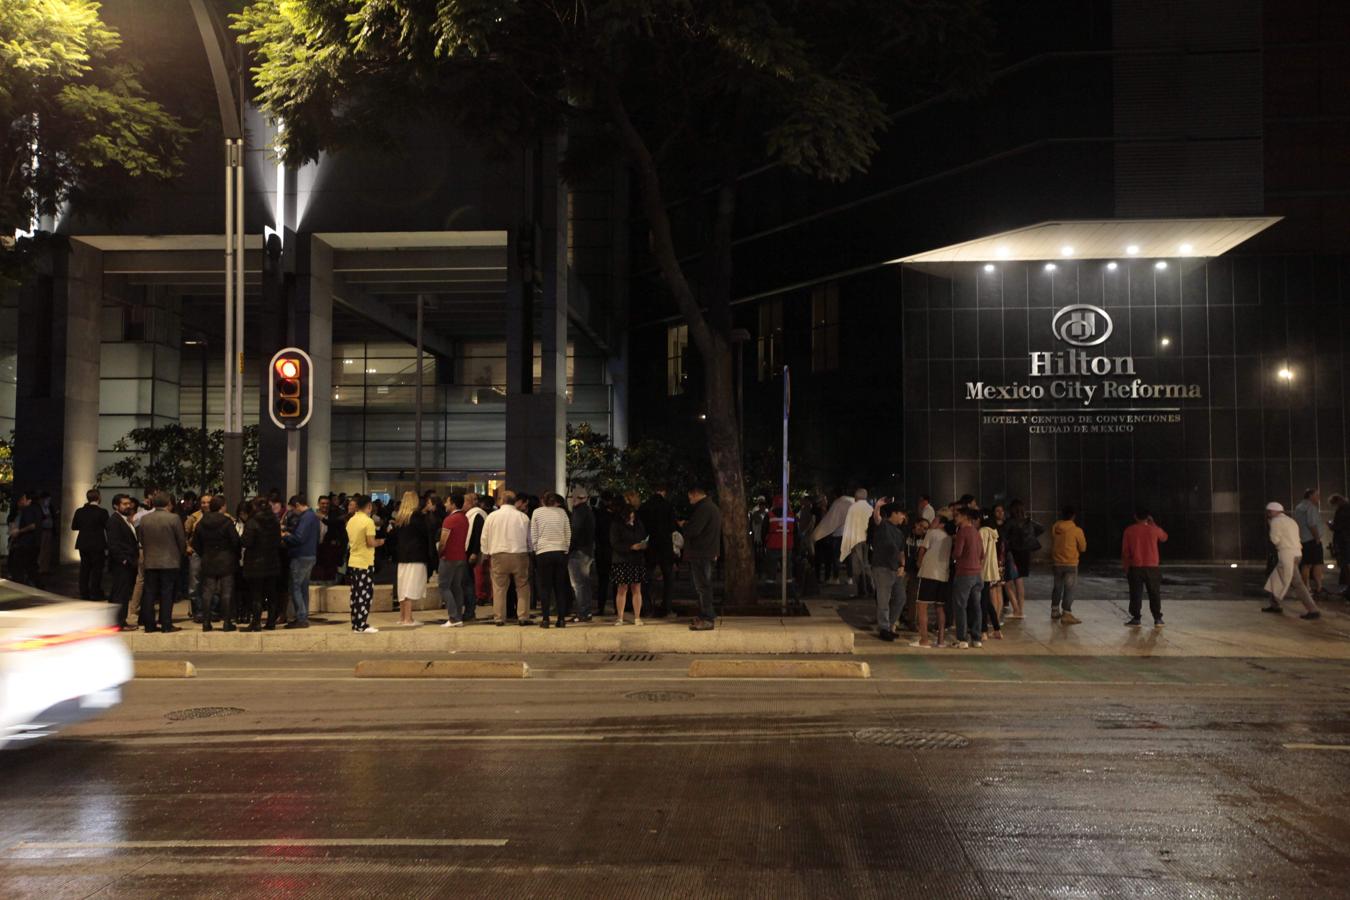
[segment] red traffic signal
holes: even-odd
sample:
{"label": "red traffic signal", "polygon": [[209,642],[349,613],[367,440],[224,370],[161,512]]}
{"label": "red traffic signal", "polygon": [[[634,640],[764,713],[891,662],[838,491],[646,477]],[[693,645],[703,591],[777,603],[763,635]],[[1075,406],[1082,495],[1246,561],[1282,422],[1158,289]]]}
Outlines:
{"label": "red traffic signal", "polygon": [[273,357],[270,369],[270,417],[278,427],[289,430],[303,427],[309,419],[312,403],[311,363],[307,354],[297,348],[285,348]]}

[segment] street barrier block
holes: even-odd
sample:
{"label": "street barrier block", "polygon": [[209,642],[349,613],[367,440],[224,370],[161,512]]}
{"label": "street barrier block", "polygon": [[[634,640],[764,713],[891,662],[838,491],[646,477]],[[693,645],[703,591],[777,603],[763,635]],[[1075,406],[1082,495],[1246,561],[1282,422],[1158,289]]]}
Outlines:
{"label": "street barrier block", "polygon": [[195,678],[195,667],[190,661],[182,660],[134,660],[134,678]]}
{"label": "street barrier block", "polygon": [[359,678],[527,678],[529,673],[528,664],[523,661],[479,660],[362,660],[356,665],[354,675]]}
{"label": "street barrier block", "polygon": [[719,678],[810,678],[814,679],[837,678],[853,679],[870,678],[870,668],[867,662],[832,660],[705,660],[701,659],[691,662],[688,672],[688,677]]}

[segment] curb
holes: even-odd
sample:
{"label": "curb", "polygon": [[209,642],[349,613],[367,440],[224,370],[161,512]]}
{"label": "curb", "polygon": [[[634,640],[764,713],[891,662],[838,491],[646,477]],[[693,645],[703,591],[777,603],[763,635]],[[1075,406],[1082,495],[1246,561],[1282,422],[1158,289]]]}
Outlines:
{"label": "curb", "polygon": [[688,678],[810,678],[814,679],[835,678],[860,679],[870,678],[870,668],[867,662],[826,660],[695,660],[689,665]]}
{"label": "curb", "polygon": [[458,660],[364,660],[357,663],[353,674],[359,678],[506,678],[523,679],[529,676],[529,665],[523,661]]}
{"label": "curb", "polygon": [[147,679],[158,678],[195,678],[195,665],[189,661],[183,660],[135,660],[134,665],[134,677]]}

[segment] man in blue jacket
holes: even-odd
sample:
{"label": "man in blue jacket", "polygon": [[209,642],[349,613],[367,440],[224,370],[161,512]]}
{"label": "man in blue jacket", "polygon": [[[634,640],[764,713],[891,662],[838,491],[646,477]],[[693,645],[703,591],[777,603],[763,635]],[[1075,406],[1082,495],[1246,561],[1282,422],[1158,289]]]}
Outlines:
{"label": "man in blue jacket", "polygon": [[311,572],[316,562],[320,528],[318,517],[310,508],[305,497],[297,494],[291,497],[288,504],[292,514],[287,518],[294,522],[293,527],[283,533],[283,541],[289,550],[289,581],[291,593],[292,616],[284,628],[309,628],[308,611],[308,591]]}

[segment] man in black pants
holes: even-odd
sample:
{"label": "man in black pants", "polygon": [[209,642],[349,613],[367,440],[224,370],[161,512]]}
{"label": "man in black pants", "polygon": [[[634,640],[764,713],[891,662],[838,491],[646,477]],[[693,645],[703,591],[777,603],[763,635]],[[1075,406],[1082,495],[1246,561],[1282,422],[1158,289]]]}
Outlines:
{"label": "man in black pants", "polygon": [[[639,517],[649,536],[647,555],[647,568],[649,579],[657,569],[661,572],[663,583],[660,603],[656,604],[654,618],[666,618],[672,611],[673,569],[674,558],[672,536],[675,529],[674,510],[667,497],[668,489],[665,485],[657,486],[655,493],[640,507]],[[654,600],[655,592],[650,590],[650,580],[645,594]]]}
{"label": "man in black pants", "polygon": [[137,626],[126,621],[136,579],[140,552],[140,547],[136,531],[130,520],[138,508],[136,500],[123,494],[118,494],[113,499],[114,514],[107,518],[105,533],[108,562],[112,577],[112,587],[111,602],[119,605],[118,623],[123,631],[136,630]]}
{"label": "man in black pants", "polygon": [[102,573],[106,561],[107,539],[106,531],[110,514],[100,506],[101,498],[99,491],[91,489],[86,494],[87,503],[75,512],[70,529],[77,533],[76,548],[80,556],[79,593],[81,599],[103,601],[105,597],[102,587]]}

